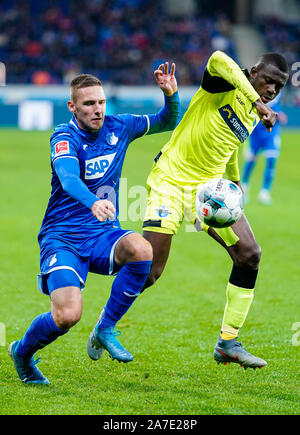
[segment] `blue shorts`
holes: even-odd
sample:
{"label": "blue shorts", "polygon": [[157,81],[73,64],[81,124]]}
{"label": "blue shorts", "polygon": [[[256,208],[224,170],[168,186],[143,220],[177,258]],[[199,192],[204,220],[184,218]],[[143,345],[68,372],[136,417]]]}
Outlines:
{"label": "blue shorts", "polygon": [[[114,253],[117,243],[125,236],[133,232],[117,228],[110,228],[94,236],[87,238],[84,253],[81,249],[82,241],[76,244],[76,237],[73,238],[70,244],[70,238],[64,234],[59,235],[56,233],[43,238],[41,244],[40,274],[38,274],[38,289],[44,294],[49,294],[55,289],[68,286],[74,286],[84,288],[87,275],[89,271],[95,273],[103,275],[114,275],[120,270],[122,266],[116,264],[114,260]],[[50,280],[50,273],[52,275]]]}
{"label": "blue shorts", "polygon": [[256,157],[259,153],[263,152],[266,158],[278,158],[280,153],[281,145],[281,138],[279,134],[266,133],[269,135],[263,135],[261,136],[257,135],[254,137],[250,135],[250,146],[249,150],[252,157]]}

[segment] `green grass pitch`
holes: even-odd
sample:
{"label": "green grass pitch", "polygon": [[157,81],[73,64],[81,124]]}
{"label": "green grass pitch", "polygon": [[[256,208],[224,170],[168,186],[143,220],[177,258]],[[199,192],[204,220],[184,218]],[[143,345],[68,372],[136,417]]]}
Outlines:
{"label": "green grass pitch", "polygon": [[[127,365],[111,361],[107,353],[97,362],[90,361],[86,352],[87,339],[109,294],[112,278],[90,274],[83,295],[84,309],[81,321],[66,335],[39,353],[43,357],[39,366],[51,382],[51,386],[25,386],[19,380],[6,350],[10,342],[21,337],[34,317],[49,310],[49,299],[36,290],[36,275],[39,265],[39,252],[36,238],[50,194],[49,132],[24,132],[1,129],[0,162],[1,210],[0,219],[0,322],[6,326],[0,338],[0,414],[97,414],[124,415],[279,414],[300,414],[299,381],[300,321],[299,270],[300,258],[299,239],[300,133],[294,131],[284,132],[282,153],[278,165],[273,195],[274,203],[269,207],[260,205],[256,200],[264,161],[260,161],[254,176],[250,202],[246,207],[246,213],[262,249],[262,261],[253,304],[239,338],[247,350],[267,360],[269,365],[261,370],[244,370],[235,364],[217,366],[212,357],[214,346],[218,336],[225,302],[225,288],[231,268],[231,262],[225,251],[205,234],[186,231],[185,224],[174,239],[169,261],[164,274],[155,286],[140,296],[119,324],[121,342],[134,354],[135,360]],[[155,156],[169,135],[163,134],[142,138],[131,144],[127,154],[122,176],[126,178],[129,196],[127,200],[128,222],[122,222],[123,227],[141,232],[141,220],[134,220],[143,212],[139,208],[139,199],[144,193],[143,187]]]}

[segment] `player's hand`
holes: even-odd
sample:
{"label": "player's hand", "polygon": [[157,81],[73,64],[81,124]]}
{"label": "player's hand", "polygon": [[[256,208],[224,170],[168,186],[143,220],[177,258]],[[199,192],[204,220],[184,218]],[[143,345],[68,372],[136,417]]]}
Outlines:
{"label": "player's hand", "polygon": [[177,81],[175,77],[175,63],[173,63],[172,62],[170,74],[169,71],[169,64],[167,61],[165,64],[161,64],[158,69],[154,72],[155,77],[159,87],[163,91],[165,95],[170,96],[174,94],[177,90]]}
{"label": "player's hand", "polygon": [[273,131],[272,130],[273,125],[274,126],[277,119],[278,114],[269,107],[263,103],[261,99],[259,99],[253,104],[255,105],[262,123],[269,132]]}
{"label": "player's hand", "polygon": [[111,201],[107,200],[98,200],[92,205],[91,210],[93,214],[100,222],[104,222],[110,219],[114,218],[115,211],[116,211],[114,206]]}

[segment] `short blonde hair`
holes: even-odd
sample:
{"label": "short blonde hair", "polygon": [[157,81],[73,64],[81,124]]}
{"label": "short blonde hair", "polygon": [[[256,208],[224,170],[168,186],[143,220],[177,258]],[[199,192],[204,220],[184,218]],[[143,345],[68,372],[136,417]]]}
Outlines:
{"label": "short blonde hair", "polygon": [[71,100],[74,102],[76,100],[75,95],[77,89],[89,87],[94,86],[101,86],[102,88],[102,84],[101,80],[94,76],[89,74],[81,74],[73,78],[70,84],[70,88]]}

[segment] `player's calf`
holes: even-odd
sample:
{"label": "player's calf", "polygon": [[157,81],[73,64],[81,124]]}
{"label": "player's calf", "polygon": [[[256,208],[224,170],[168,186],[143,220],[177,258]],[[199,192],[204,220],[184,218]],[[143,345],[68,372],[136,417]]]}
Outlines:
{"label": "player's calf", "polygon": [[87,351],[91,359],[96,360],[102,356],[104,350],[108,351],[111,358],[116,359],[121,362],[128,362],[133,360],[133,356],[121,344],[116,338],[118,334],[114,329],[117,323],[127,311],[135,300],[139,295],[149,274],[151,265],[151,261],[140,261],[136,262],[127,262],[122,268],[115,279],[113,283],[110,296],[97,324],[88,338]]}
{"label": "player's calf", "polygon": [[142,290],[143,291],[147,288],[155,284],[162,274],[168,259],[169,254],[171,245],[172,234],[167,234],[150,231],[143,231],[143,237],[151,244],[153,251],[153,257],[151,269],[144,286]]}
{"label": "player's calf", "polygon": [[164,269],[164,265],[158,264],[152,264],[152,266],[149,274],[142,290],[140,291],[142,292],[147,288],[155,284],[155,283],[160,277]]}

